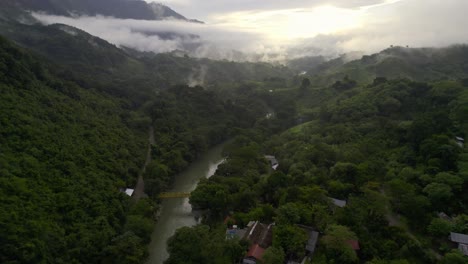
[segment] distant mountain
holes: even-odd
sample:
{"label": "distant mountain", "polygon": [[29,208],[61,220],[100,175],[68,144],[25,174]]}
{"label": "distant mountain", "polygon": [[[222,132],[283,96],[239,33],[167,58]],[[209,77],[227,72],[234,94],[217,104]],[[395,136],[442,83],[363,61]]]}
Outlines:
{"label": "distant mountain", "polygon": [[[229,83],[256,82],[275,77],[285,79],[293,73],[288,68],[262,63],[244,63],[225,61],[217,61],[206,59],[199,59],[186,56],[184,52],[179,51],[172,54],[159,54],[139,52],[125,47],[120,48],[74,27],[61,24],[57,24],[46,26],[36,23],[21,23],[3,17],[0,9],[0,35],[12,40],[18,45],[31,50],[46,62],[58,65],[55,74],[64,79],[79,83],[83,87],[93,87],[106,92],[139,101],[144,100],[147,91],[169,87],[176,84],[204,85],[208,87]],[[171,34],[167,32],[166,37],[170,38]]]}
{"label": "distant mountain", "polygon": [[157,3],[147,3],[141,0],[56,0],[2,0],[0,7],[2,8],[6,6],[12,7],[12,6],[31,11],[45,12],[49,14],[66,16],[83,15],[93,16],[97,15],[110,16],[125,19],[152,20],[159,20],[172,19],[192,22],[203,23],[197,20],[190,20],[165,5]]}
{"label": "distant mountain", "polygon": [[373,81],[377,77],[384,77],[389,79],[402,78],[418,81],[432,81],[446,79],[468,78],[468,45],[454,45],[446,48],[420,48],[392,47],[375,54],[362,56],[362,58],[350,61],[348,56],[344,55],[338,58],[322,63],[317,63],[317,59],[305,63],[299,64],[308,75],[314,77],[315,84],[327,84],[341,79],[346,76],[361,83],[368,83]]}

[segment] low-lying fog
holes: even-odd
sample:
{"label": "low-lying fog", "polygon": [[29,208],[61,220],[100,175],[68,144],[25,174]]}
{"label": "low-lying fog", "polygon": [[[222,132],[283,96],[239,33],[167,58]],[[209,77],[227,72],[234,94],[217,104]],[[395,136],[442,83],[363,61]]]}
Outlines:
{"label": "low-lying fog", "polygon": [[[154,21],[136,20],[97,16],[63,17],[37,13],[32,14],[44,24],[60,23],[74,26],[119,46],[124,46],[143,51],[161,52],[182,51],[190,56],[241,61],[280,61],[306,56],[322,55],[332,57],[351,51],[361,51],[365,53],[376,52],[392,45],[397,45],[414,47],[429,46],[439,47],[457,43],[468,43],[468,20],[465,13],[468,8],[468,1],[462,0],[364,0],[342,1],[333,0],[300,1],[296,0],[284,5],[277,4],[281,1],[271,1],[271,4],[253,5],[251,10],[247,10],[235,8],[237,2],[231,2],[232,11],[228,10],[229,5],[225,5],[217,11],[216,5],[202,16],[206,23],[201,24],[177,21]],[[193,4],[192,9],[203,8],[207,3],[196,0],[179,0],[173,3],[180,6]]]}

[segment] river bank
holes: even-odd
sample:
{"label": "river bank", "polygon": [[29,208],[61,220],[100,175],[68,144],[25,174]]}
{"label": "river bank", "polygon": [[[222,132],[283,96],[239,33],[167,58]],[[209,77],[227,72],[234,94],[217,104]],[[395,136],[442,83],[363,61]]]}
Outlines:
{"label": "river bank", "polygon": [[[174,198],[164,200],[161,204],[158,221],[155,226],[152,236],[151,243],[149,246],[149,256],[147,264],[162,264],[168,257],[166,246],[167,239],[171,237],[178,228],[185,226],[192,226],[197,224],[197,220],[192,212],[192,208],[188,198]],[[202,155],[184,171],[176,176],[172,188],[169,192],[190,192],[194,190],[201,178],[209,178],[215,173],[217,168],[224,160],[222,154],[222,150],[226,143],[214,147]]]}

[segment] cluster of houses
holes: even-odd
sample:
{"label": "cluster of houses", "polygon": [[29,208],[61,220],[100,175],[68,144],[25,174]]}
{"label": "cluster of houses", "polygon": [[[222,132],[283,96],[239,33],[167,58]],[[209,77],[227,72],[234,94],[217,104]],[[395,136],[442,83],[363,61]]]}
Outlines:
{"label": "cluster of houses", "polygon": [[[235,220],[227,216],[224,223],[228,225],[226,232],[226,240],[235,239],[243,239],[249,241],[251,245],[242,262],[242,264],[251,264],[262,263],[265,251],[272,245],[273,239],[273,228],[275,224],[265,224],[258,221],[250,221],[245,228],[240,228],[236,225],[229,226],[230,223],[235,223]],[[292,264],[305,263],[307,259],[311,259],[315,251],[320,233],[310,226],[300,225],[296,225],[308,233],[308,239],[304,247],[306,255],[302,262],[297,262],[294,260],[289,260],[287,264]],[[348,203],[344,200],[329,198],[332,203],[337,207],[343,207]],[[348,243],[352,249],[356,251],[360,250],[360,246],[358,240],[350,240]]]}
{"label": "cluster of houses", "polygon": [[[251,245],[242,262],[242,264],[251,264],[262,263],[265,252],[272,244],[273,240],[273,229],[274,223],[270,224],[265,224],[258,221],[250,221],[245,228],[241,229],[234,225],[226,230],[226,239],[243,239],[249,241]],[[314,252],[318,241],[319,233],[313,230],[313,228],[305,226],[299,226],[308,232],[309,237],[307,243],[304,247],[310,257]],[[289,263],[297,263],[293,261],[289,261]]]}

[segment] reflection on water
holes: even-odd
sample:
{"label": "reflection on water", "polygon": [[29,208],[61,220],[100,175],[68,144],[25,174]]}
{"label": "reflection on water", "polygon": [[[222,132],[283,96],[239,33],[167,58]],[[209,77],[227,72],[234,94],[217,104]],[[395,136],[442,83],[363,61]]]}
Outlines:
{"label": "reflection on water", "polygon": [[[185,226],[192,226],[198,223],[194,216],[188,198],[178,198],[176,199],[167,199],[162,202],[162,207],[159,220],[155,226],[152,236],[152,240],[149,249],[150,256],[147,264],[162,264],[168,258],[168,254],[166,250],[166,240],[173,235],[176,229]],[[221,153],[224,145],[219,145],[206,153],[184,171],[176,177],[173,187],[172,192],[188,192],[194,190],[200,178],[204,177],[208,178],[214,174],[217,168],[224,160]]]}

